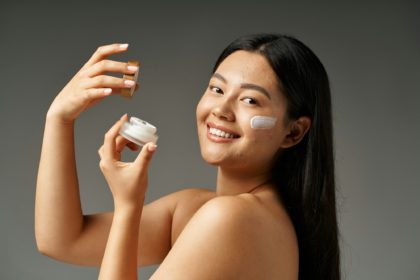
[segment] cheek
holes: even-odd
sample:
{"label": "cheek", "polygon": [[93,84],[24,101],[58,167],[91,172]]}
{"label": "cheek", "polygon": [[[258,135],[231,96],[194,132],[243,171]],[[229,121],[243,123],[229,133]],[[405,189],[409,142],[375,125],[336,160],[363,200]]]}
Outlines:
{"label": "cheek", "polygon": [[277,118],[276,122],[272,128],[256,129],[251,127],[251,119],[255,116],[248,116],[246,120],[244,118],[243,122],[246,124],[244,129],[244,133],[248,136],[248,140],[254,145],[256,145],[261,148],[267,150],[276,150],[280,144],[281,140],[283,136],[283,129],[279,122],[279,119]]}
{"label": "cheek", "polygon": [[196,109],[196,113],[197,121],[203,120],[208,114],[210,111],[210,105],[206,97],[204,96],[203,96],[197,105]]}
{"label": "cheek", "polygon": [[265,130],[274,128],[276,124],[277,120],[277,118],[276,117],[266,116],[260,116],[256,115],[250,119],[250,124],[251,128],[256,129],[263,129]]}
{"label": "cheek", "polygon": [[203,120],[204,110],[204,109],[202,105],[201,101],[200,101],[197,106],[196,109],[196,118],[197,124],[201,124],[199,123]]}
{"label": "cheek", "polygon": [[268,145],[275,139],[275,132],[271,129],[262,130],[252,129],[250,125],[249,126],[244,132],[245,132],[247,136],[247,139],[254,144],[267,146]]}

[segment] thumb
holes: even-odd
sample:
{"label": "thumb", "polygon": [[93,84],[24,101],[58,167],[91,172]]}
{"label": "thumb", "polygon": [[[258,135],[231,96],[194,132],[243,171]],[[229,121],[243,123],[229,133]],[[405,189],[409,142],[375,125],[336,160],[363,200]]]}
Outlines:
{"label": "thumb", "polygon": [[148,166],[156,149],[157,145],[152,142],[148,142],[146,145],[145,144],[135,160],[134,163],[142,168],[148,168]]}

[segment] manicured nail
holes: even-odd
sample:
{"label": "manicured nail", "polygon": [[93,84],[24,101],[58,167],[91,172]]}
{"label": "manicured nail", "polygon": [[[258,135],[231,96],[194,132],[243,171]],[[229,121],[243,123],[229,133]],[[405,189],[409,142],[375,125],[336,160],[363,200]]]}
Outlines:
{"label": "manicured nail", "polygon": [[130,44],[124,43],[126,44],[120,44],[119,47],[121,49],[127,49],[129,45]]}
{"label": "manicured nail", "polygon": [[138,69],[138,67],[136,66],[131,65],[127,66],[127,69],[130,71],[137,71]]}
{"label": "manicured nail", "polygon": [[111,88],[108,88],[104,89],[104,94],[106,95],[110,95],[112,93],[112,89]]}
{"label": "manicured nail", "polygon": [[131,87],[135,85],[136,84],[135,81],[129,80],[124,80],[124,83],[126,87]]}
{"label": "manicured nail", "polygon": [[148,147],[148,151],[152,152],[156,150],[157,146],[156,144],[149,144]]}

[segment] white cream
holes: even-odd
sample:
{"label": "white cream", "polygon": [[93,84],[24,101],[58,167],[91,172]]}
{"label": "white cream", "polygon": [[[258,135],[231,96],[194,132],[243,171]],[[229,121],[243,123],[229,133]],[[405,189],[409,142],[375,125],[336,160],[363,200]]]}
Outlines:
{"label": "white cream", "polygon": [[255,116],[251,118],[250,123],[251,127],[254,129],[270,129],[274,127],[277,120],[278,119],[274,117],[264,116]]}

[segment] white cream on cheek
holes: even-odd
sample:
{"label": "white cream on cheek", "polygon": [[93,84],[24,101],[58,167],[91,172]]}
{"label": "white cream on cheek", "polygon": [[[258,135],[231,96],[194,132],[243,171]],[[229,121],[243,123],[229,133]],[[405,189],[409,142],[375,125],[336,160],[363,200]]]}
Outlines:
{"label": "white cream on cheek", "polygon": [[255,116],[251,118],[250,122],[251,128],[256,129],[270,129],[274,127],[276,123],[277,119],[278,118],[267,116]]}

